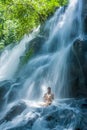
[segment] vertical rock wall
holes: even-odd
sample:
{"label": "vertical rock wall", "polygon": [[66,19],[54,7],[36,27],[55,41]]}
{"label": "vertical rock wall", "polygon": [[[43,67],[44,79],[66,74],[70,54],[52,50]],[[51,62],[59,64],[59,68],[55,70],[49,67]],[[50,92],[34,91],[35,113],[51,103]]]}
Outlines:
{"label": "vertical rock wall", "polygon": [[83,2],[83,7],[82,16],[83,20],[84,32],[86,36],[87,34],[87,0],[82,0]]}

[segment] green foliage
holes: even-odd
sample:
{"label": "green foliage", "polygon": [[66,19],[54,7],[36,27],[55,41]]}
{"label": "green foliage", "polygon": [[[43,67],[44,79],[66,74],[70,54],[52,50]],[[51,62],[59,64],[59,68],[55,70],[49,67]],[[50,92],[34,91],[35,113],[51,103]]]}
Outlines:
{"label": "green foliage", "polygon": [[54,12],[56,7],[67,4],[67,0],[0,0],[0,32],[0,42],[2,42],[3,40],[4,45],[7,45],[11,43],[15,43],[16,41],[20,40],[23,35],[28,33],[33,30],[33,28],[37,27],[37,26],[45,21],[48,17],[48,16]]}

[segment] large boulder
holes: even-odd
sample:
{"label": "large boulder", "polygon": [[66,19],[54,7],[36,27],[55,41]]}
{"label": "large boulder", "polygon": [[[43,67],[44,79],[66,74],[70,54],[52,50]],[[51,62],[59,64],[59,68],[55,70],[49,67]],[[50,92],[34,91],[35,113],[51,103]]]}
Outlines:
{"label": "large boulder", "polygon": [[[1,81],[0,84],[0,109],[3,109],[4,105],[7,105],[5,104],[13,101],[18,98],[19,92],[19,90],[21,86],[22,85],[18,82],[6,80],[5,81]],[[16,97],[15,95],[16,93]]]}
{"label": "large boulder", "polygon": [[26,104],[22,102],[18,102],[18,104],[16,104],[13,106],[12,107],[0,121],[0,124],[4,123],[2,122],[7,122],[12,120],[14,118],[19,115],[25,110],[26,106]]}

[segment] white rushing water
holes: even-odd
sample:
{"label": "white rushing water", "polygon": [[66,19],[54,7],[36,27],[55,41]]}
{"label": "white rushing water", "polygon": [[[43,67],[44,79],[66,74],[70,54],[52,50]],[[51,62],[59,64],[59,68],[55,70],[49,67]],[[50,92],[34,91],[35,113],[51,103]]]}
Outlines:
{"label": "white rushing water", "polygon": [[7,80],[12,79],[18,67],[20,61],[20,57],[23,56],[24,53],[26,48],[26,44],[28,43],[28,45],[30,41],[36,36],[36,32],[38,32],[39,27],[35,30],[33,30],[35,31],[28,36],[26,34],[22,40],[21,40],[19,44],[14,47],[10,49],[5,49],[1,56],[0,57],[0,81],[5,80]]}
{"label": "white rushing water", "polygon": [[[73,42],[79,37],[82,38],[82,23],[81,19],[82,5],[82,0],[70,0],[68,6],[64,8],[65,7],[60,7],[55,13],[53,17],[48,20],[44,28],[45,32],[49,32],[49,35],[46,40],[40,51],[42,53],[39,53],[31,58],[28,62],[17,75],[20,79],[19,85],[18,87],[14,84],[13,84],[6,89],[7,92],[2,100],[3,101],[4,101],[6,97],[8,100],[4,103],[2,104],[5,104],[2,110],[0,118],[0,130],[55,130],[76,130],[77,127],[83,128],[83,130],[87,130],[85,128],[87,122],[85,118],[84,119],[84,114],[79,107],[84,100],[78,101],[74,99],[61,99],[62,97],[67,98],[70,92],[70,90],[69,81],[73,79],[71,79],[70,70],[70,66],[69,62],[71,59],[70,55],[72,51]],[[20,60],[20,58],[25,52],[27,42],[28,43],[35,37],[36,32],[38,32],[38,28],[36,31],[32,33],[29,37],[25,36],[22,41],[11,49],[5,49],[1,56],[0,57],[0,81],[9,80],[13,79],[14,77],[15,72],[17,71]],[[52,105],[45,108],[40,106],[39,103],[41,103],[44,93],[45,93],[48,86],[50,86],[55,96],[55,99]],[[10,103],[9,98],[10,92],[11,94],[11,98],[12,96],[16,97]],[[14,91],[16,94],[12,95]],[[3,81],[2,83],[1,81],[2,85],[3,87]]]}
{"label": "white rushing water", "polygon": [[[52,90],[55,94],[56,99],[57,98],[61,98],[63,94],[64,96],[68,95],[69,91],[68,85],[68,81],[70,77],[68,69],[69,67],[68,62],[69,64],[69,57],[71,49],[72,44],[75,39],[79,37],[80,37],[81,31],[81,9],[81,1],[75,0],[74,1],[70,0],[69,5],[66,9],[64,13],[63,10],[64,10],[62,7],[57,10],[57,11],[52,18],[48,21],[47,22],[45,29],[47,28],[48,31],[48,27],[50,32],[48,40],[45,43],[42,48],[43,54],[41,55],[39,55],[30,61],[26,67],[26,70],[28,70],[30,74],[28,79],[26,79],[24,86],[23,93],[25,90],[25,94],[26,93],[24,97],[28,98],[29,99],[36,99],[40,98],[43,92],[43,90],[47,90],[46,89],[47,86],[51,86]],[[63,90],[66,92],[62,93],[62,91]],[[73,32],[74,34],[76,32],[76,33],[73,37]],[[77,29],[79,31],[76,31]],[[27,69],[30,68],[29,70]],[[26,92],[27,90],[27,94]],[[43,87],[44,85],[44,88]]]}

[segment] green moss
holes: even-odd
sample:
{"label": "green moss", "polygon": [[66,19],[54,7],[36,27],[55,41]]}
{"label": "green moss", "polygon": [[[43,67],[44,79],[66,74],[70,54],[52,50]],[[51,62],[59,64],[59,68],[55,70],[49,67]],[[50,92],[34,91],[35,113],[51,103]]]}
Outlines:
{"label": "green moss", "polygon": [[30,50],[25,54],[26,55],[22,57],[21,60],[21,65],[23,65],[28,62],[28,60],[32,57],[34,53],[34,49],[32,48],[28,49]]}
{"label": "green moss", "polygon": [[2,40],[0,43],[0,49],[1,51],[4,47],[4,42]]}

